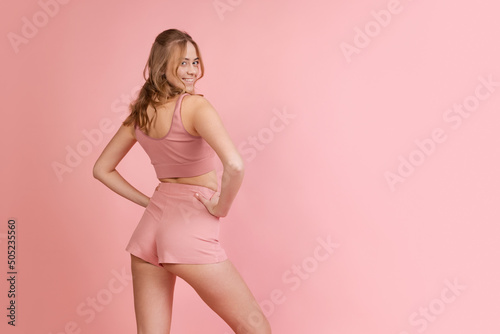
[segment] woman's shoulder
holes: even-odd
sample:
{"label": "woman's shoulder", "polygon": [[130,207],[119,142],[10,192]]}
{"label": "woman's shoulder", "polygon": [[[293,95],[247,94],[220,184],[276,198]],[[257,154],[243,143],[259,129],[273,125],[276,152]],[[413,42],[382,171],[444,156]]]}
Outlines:
{"label": "woman's shoulder", "polygon": [[135,139],[136,140],[137,140],[135,131],[138,127],[138,125],[133,122],[131,123],[126,125],[122,123],[121,126],[129,135],[130,137]]}
{"label": "woman's shoulder", "polygon": [[217,111],[207,99],[203,95],[199,94],[191,94],[186,96],[186,102],[183,106],[184,110],[187,111],[186,113],[193,123],[208,123],[212,122],[217,121],[220,117]]}
{"label": "woman's shoulder", "polygon": [[192,108],[197,109],[201,108],[212,107],[210,103],[207,98],[205,98],[203,94],[196,94],[186,93],[188,94],[184,96],[184,100],[183,103],[185,101],[188,108]]}

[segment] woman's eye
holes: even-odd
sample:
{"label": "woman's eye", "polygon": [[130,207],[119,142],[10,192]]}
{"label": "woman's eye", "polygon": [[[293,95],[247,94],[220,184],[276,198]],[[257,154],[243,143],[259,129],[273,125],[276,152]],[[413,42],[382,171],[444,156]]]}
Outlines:
{"label": "woman's eye", "polygon": [[194,61],[194,64],[198,65],[199,63],[199,61]]}

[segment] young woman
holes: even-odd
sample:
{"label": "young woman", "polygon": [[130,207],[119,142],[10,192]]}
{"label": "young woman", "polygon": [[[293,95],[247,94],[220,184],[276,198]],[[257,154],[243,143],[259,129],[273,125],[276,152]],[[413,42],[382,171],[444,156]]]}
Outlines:
{"label": "young woman", "polygon": [[[220,217],[226,216],[242,182],[244,171],[244,165],[242,159],[224,127],[216,111],[203,96],[195,93],[195,82],[203,76],[204,69],[202,59],[197,45],[187,33],[174,29],[169,29],[159,34],[153,44],[144,72],[145,82],[137,98],[131,105],[131,113],[105,148],[93,167],[93,176],[118,194],[146,208],[126,248],[131,254],[131,264],[133,280],[134,302],[138,334],[170,333],[175,277],[180,277],[193,287],[202,299],[237,333],[271,333],[270,325],[247,285],[227,257],[218,240]],[[150,198],[139,191],[126,181],[115,168],[137,140],[150,158],[160,183]],[[221,160],[223,167],[220,192],[214,162],[215,154]]]}

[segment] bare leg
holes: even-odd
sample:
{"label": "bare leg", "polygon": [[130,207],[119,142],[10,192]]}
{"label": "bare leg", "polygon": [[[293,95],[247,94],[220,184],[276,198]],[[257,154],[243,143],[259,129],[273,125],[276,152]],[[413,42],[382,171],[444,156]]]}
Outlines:
{"label": "bare leg", "polygon": [[269,323],[251,292],[242,278],[236,269],[230,261],[226,260],[215,264],[198,264],[194,265],[184,264],[162,264],[167,271],[183,279],[194,288],[199,295],[206,303],[214,311],[238,334],[271,334],[271,329]]}
{"label": "bare leg", "polygon": [[166,334],[170,333],[172,308],[174,289],[176,276],[162,268],[153,265],[131,254],[131,264],[133,280],[134,304],[138,334]]}

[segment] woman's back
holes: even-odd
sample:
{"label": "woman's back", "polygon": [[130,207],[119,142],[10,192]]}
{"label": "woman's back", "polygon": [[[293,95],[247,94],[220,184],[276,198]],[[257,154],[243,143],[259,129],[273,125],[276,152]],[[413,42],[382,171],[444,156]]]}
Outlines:
{"label": "woman's back", "polygon": [[[183,96],[183,101],[186,101],[190,98],[185,94],[181,94],[176,96],[169,98],[164,104],[157,108],[156,114],[152,106],[147,107],[147,114],[152,123],[147,135],[154,138],[162,138],[167,134],[170,128],[174,112],[181,95]],[[187,126],[186,131],[194,136],[198,135],[192,124],[192,118],[193,110],[188,108],[183,107],[181,116],[183,125]]]}
{"label": "woman's back", "polygon": [[[199,182],[201,176],[213,172],[215,168],[214,151],[196,131],[193,124],[194,106],[188,102],[186,106],[182,101],[192,98],[187,92],[178,96],[157,108],[156,114],[152,107],[148,108],[148,117],[152,120],[149,129],[141,129],[136,125],[134,131],[136,139],[144,149],[150,158],[159,180],[164,182],[189,183],[193,184],[191,178],[196,177]],[[212,182],[213,177],[206,177],[208,181]]]}

